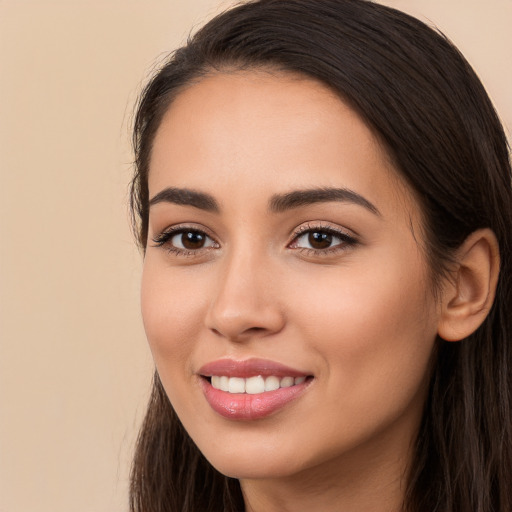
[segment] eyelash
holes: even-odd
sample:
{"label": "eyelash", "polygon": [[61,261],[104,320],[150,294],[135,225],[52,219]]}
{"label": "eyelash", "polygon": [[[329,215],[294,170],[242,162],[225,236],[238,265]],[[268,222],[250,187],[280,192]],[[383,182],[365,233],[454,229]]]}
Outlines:
{"label": "eyelash", "polygon": [[[189,225],[178,225],[165,230],[153,238],[154,247],[164,247],[169,253],[173,253],[177,256],[191,257],[212,249],[220,247],[219,245],[204,229],[200,229]],[[209,239],[214,243],[211,246],[198,248],[199,249],[182,249],[171,244],[171,240],[176,236],[185,233],[195,233],[203,236]]]}
{"label": "eyelash", "polygon": [[[345,250],[356,245],[358,241],[355,237],[340,229],[320,223],[316,224],[307,223],[307,224],[301,226],[294,232],[292,242],[287,246],[298,250],[303,254],[311,256],[329,256]],[[309,233],[320,233],[329,235],[338,238],[340,242],[330,247],[323,249],[319,249],[303,247],[293,247],[293,244],[296,244],[299,239]]]}
{"label": "eyelash", "polygon": [[[297,228],[292,236],[292,241],[286,246],[309,256],[326,256],[334,254],[352,247],[358,243],[357,239],[353,236],[340,229],[336,229],[331,226],[327,226],[322,224],[314,224],[308,223]],[[165,247],[167,251],[181,257],[192,257],[220,247],[217,241],[204,230],[188,225],[178,225],[165,230],[153,238],[154,247]],[[337,238],[341,241],[334,246],[321,249],[294,246],[300,238],[309,233],[315,233],[315,232],[329,235]],[[195,249],[185,249],[177,247],[171,244],[171,240],[176,236],[185,233],[195,233],[211,240],[212,244],[206,247],[202,247]]]}

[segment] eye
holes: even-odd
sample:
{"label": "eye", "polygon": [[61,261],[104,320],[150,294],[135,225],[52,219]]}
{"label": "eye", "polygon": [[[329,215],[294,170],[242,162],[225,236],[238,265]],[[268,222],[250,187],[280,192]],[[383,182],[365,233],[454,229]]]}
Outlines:
{"label": "eye", "polygon": [[346,233],[331,227],[317,227],[303,226],[298,231],[289,247],[294,249],[298,249],[324,254],[347,248],[356,244],[356,239]]}
{"label": "eye", "polygon": [[214,241],[204,233],[199,231],[188,230],[175,233],[170,239],[169,242],[175,247],[180,249],[193,250],[201,249],[206,247],[210,247],[215,245]]}
{"label": "eye", "polygon": [[334,244],[338,245],[341,241],[340,238],[330,233],[323,231],[311,231],[302,235],[298,238],[296,243],[296,247],[305,247],[315,249],[326,249],[330,247]]}
{"label": "eye", "polygon": [[203,231],[196,229],[181,227],[174,227],[163,232],[152,239],[156,247],[165,247],[169,252],[173,252],[179,255],[191,255],[204,249],[218,247],[217,243]]}

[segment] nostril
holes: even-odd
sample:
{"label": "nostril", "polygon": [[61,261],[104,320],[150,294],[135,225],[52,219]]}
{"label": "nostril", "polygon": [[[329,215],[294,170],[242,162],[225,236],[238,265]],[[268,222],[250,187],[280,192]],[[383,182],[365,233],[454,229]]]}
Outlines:
{"label": "nostril", "polygon": [[266,335],[279,332],[283,327],[285,323],[284,316],[279,308],[274,304],[257,304],[246,303],[242,300],[237,301],[237,308],[231,304],[224,304],[219,300],[210,307],[205,319],[206,327],[217,336],[235,341],[239,341],[246,340],[252,337],[262,337]]}
{"label": "nostril", "polygon": [[227,337],[233,339],[244,339],[259,335],[270,330],[264,327],[248,327],[250,328],[240,329],[239,332],[230,333],[228,329],[225,329],[226,334],[223,334],[222,330],[215,328],[211,328],[211,331],[216,335],[222,337]]}

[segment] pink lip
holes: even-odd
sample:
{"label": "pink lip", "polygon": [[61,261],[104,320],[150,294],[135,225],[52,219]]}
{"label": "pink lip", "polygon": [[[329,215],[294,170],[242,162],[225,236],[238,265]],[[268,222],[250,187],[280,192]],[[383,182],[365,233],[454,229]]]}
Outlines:
{"label": "pink lip", "polygon": [[272,361],[257,359],[251,359],[243,361],[237,361],[230,359],[223,359],[204,365],[198,372],[201,376],[200,381],[203,392],[207,401],[214,411],[226,418],[233,420],[254,420],[266,417],[279,410],[302,395],[310,385],[312,379],[307,379],[303,383],[258,394],[235,394],[215,389],[206,378],[213,375],[245,378],[258,375],[283,377],[287,376],[296,377],[307,376],[307,374]]}
{"label": "pink lip", "polygon": [[296,377],[307,376],[308,374],[273,361],[262,359],[253,358],[240,361],[225,358],[206,364],[199,369],[198,373],[203,376],[210,376],[215,375],[222,376],[246,378],[259,375],[266,376],[274,375],[278,377],[283,377],[287,376]]}

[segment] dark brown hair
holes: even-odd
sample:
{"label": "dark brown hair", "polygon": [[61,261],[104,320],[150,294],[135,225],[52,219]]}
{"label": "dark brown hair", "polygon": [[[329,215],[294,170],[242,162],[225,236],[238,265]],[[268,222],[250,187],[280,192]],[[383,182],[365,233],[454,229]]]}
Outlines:
{"label": "dark brown hair", "polygon": [[[148,226],[148,174],[152,143],[165,111],[181,90],[208,73],[234,69],[259,68],[288,71],[311,77],[329,86],[352,106],[381,139],[397,170],[415,192],[424,218],[425,250],[434,276],[443,276],[454,250],[476,229],[487,227],[495,232],[500,248],[501,266],[495,302],[486,320],[476,332],[458,344],[438,340],[427,401],[407,482],[403,510],[409,512],[510,512],[512,508],[512,244],[512,188],[508,146],[501,124],[479,79],[455,47],[441,34],[408,15],[366,0],[261,0],[244,3],[214,18],[169,58],[143,91],[135,119],[134,136],[136,167],[131,192],[131,204],[139,244],[145,249]],[[241,512],[244,508],[239,482],[219,474],[204,458],[180,424],[156,374],[152,394],[132,465],[131,512]]]}

